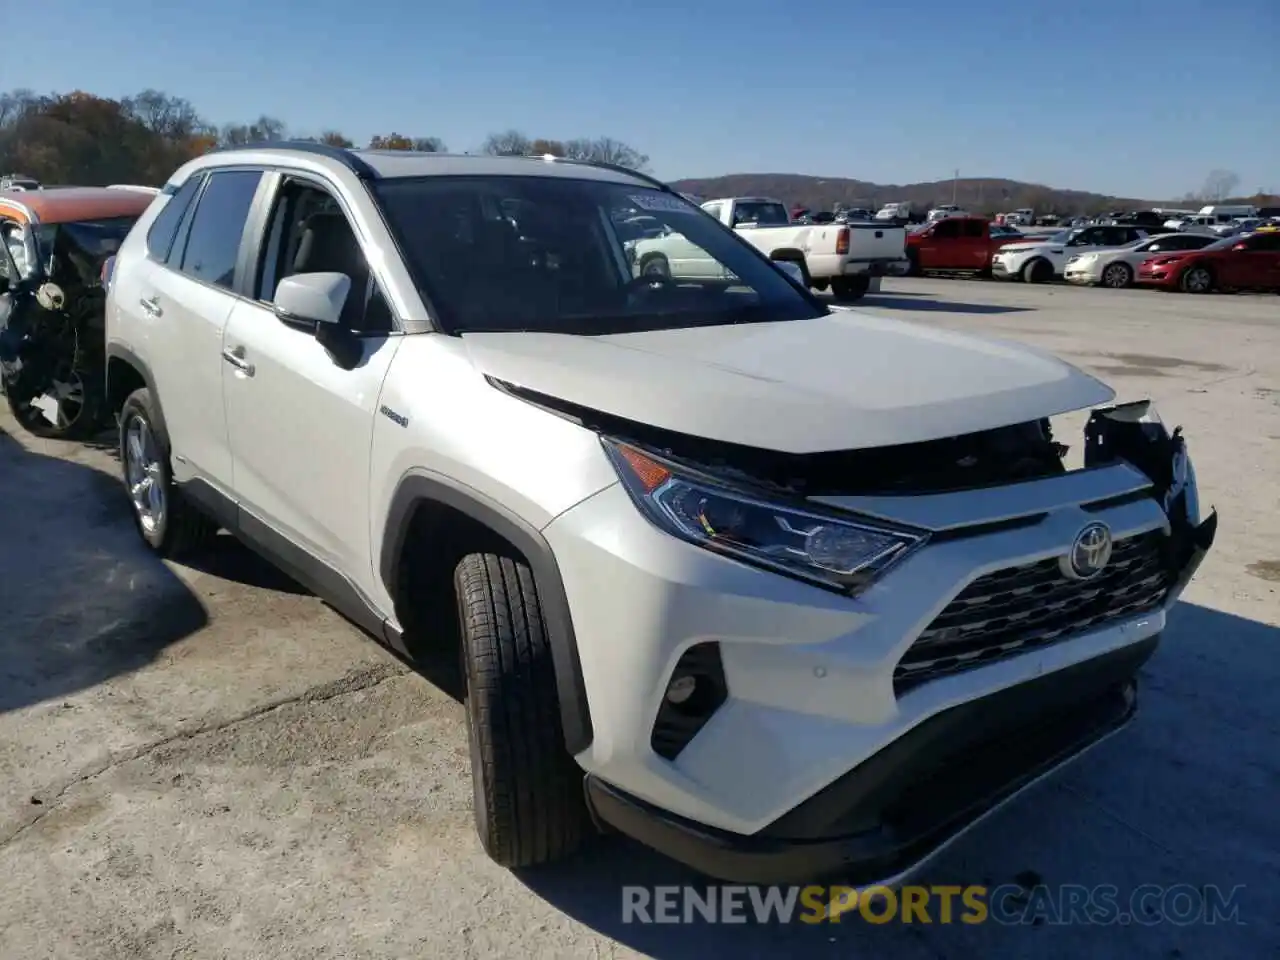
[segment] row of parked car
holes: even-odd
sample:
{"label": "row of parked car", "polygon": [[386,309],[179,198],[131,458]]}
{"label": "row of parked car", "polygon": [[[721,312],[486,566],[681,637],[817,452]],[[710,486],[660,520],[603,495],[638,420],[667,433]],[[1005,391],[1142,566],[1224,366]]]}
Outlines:
{"label": "row of parked car", "polygon": [[1202,294],[1215,290],[1280,290],[1280,227],[1265,225],[1249,233],[1222,236],[1120,224],[1103,224],[1064,230],[1045,236],[1009,235],[985,218],[950,218],[918,228],[907,236],[907,253],[912,273],[974,273],[1035,284],[1062,278],[1076,284],[1123,288],[1136,284]]}

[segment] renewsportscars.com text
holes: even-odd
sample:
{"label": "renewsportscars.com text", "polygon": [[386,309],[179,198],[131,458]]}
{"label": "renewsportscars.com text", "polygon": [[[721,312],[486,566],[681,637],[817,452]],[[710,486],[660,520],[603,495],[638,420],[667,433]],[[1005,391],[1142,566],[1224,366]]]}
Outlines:
{"label": "renewsportscars.com text", "polygon": [[873,924],[900,923],[929,924],[1073,925],[1240,924],[1243,887],[1145,884],[1123,892],[1117,885],[1040,885],[1029,888],[1016,884],[996,886],[954,885],[855,888],[836,886],[623,886],[622,891],[622,922],[644,924],[747,923],[767,924],[864,922]]}

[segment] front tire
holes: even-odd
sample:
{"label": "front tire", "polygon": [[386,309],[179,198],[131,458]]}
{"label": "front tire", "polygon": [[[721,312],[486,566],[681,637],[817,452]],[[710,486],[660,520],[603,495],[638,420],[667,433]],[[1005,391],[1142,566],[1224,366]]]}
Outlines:
{"label": "front tire", "polygon": [[177,558],[199,550],[216,534],[218,527],[185,499],[172,478],[169,442],[155,413],[155,404],[148,388],[140,388],[129,395],[122,407],[119,422],[119,452],[126,489],[129,493],[135,526],[143,540],[151,550],[163,557]]}
{"label": "front tire", "polygon": [[591,828],[583,791],[583,774],[565,748],[556,683],[547,633],[530,567],[518,560],[495,554],[474,554],[464,557],[455,570],[454,580],[458,606],[473,787],[473,806],[476,826],[484,851],[497,863],[510,869],[533,866],[564,858],[580,847]]}
{"label": "front tire", "polygon": [[57,404],[57,423],[50,422],[42,409],[33,402],[19,402],[6,390],[6,401],[15,420],[25,431],[38,438],[72,441],[90,440],[103,429],[105,420],[103,416],[103,385],[100,379],[81,371],[68,370],[54,381],[51,396]]}
{"label": "front tire", "polygon": [[1022,268],[1021,278],[1024,282],[1033,284],[1047,282],[1053,279],[1054,273],[1052,265],[1046,260],[1041,258],[1030,261]]}
{"label": "front tire", "polygon": [[1212,292],[1214,285],[1214,279],[1212,273],[1207,267],[1195,266],[1186,271],[1182,276],[1179,283],[1180,289],[1185,293],[1202,294]]}

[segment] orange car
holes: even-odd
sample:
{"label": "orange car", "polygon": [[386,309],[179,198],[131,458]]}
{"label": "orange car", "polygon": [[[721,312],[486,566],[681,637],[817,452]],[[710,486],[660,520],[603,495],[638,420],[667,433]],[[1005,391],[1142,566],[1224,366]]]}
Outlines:
{"label": "orange car", "polygon": [[151,188],[123,187],[72,187],[0,192],[0,381],[13,417],[30,433],[47,437],[75,438],[92,435],[100,426],[104,371],[102,352],[104,297],[99,278],[103,263],[113,254],[156,193]]}

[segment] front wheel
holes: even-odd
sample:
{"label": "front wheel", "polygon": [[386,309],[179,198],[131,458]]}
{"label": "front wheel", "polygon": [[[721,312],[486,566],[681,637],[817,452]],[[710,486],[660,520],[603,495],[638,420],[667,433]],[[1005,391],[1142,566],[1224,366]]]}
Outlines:
{"label": "front wheel", "polygon": [[1027,283],[1044,283],[1053,279],[1054,273],[1052,265],[1044,259],[1036,259],[1025,265],[1021,272],[1023,281]]}
{"label": "front wheel", "polygon": [[94,436],[104,427],[102,387],[101,379],[71,368],[60,370],[49,382],[47,391],[28,401],[15,399],[9,388],[5,390],[7,403],[14,420],[27,432],[42,439],[85,440]]}
{"label": "front wheel", "polygon": [[1201,294],[1210,292],[1213,288],[1213,275],[1207,267],[1192,267],[1183,274],[1180,282],[1180,286],[1183,292]]}
{"label": "front wheel", "polygon": [[460,629],[476,829],[485,852],[498,864],[512,869],[547,863],[567,856],[581,846],[591,827],[583,787],[583,773],[566,750],[550,646],[531,569],[520,560],[496,554],[474,554],[463,557],[454,574]]}
{"label": "front wheel", "polygon": [[830,282],[834,297],[839,301],[857,301],[866,295],[870,288],[870,276],[858,276],[833,278]]}

